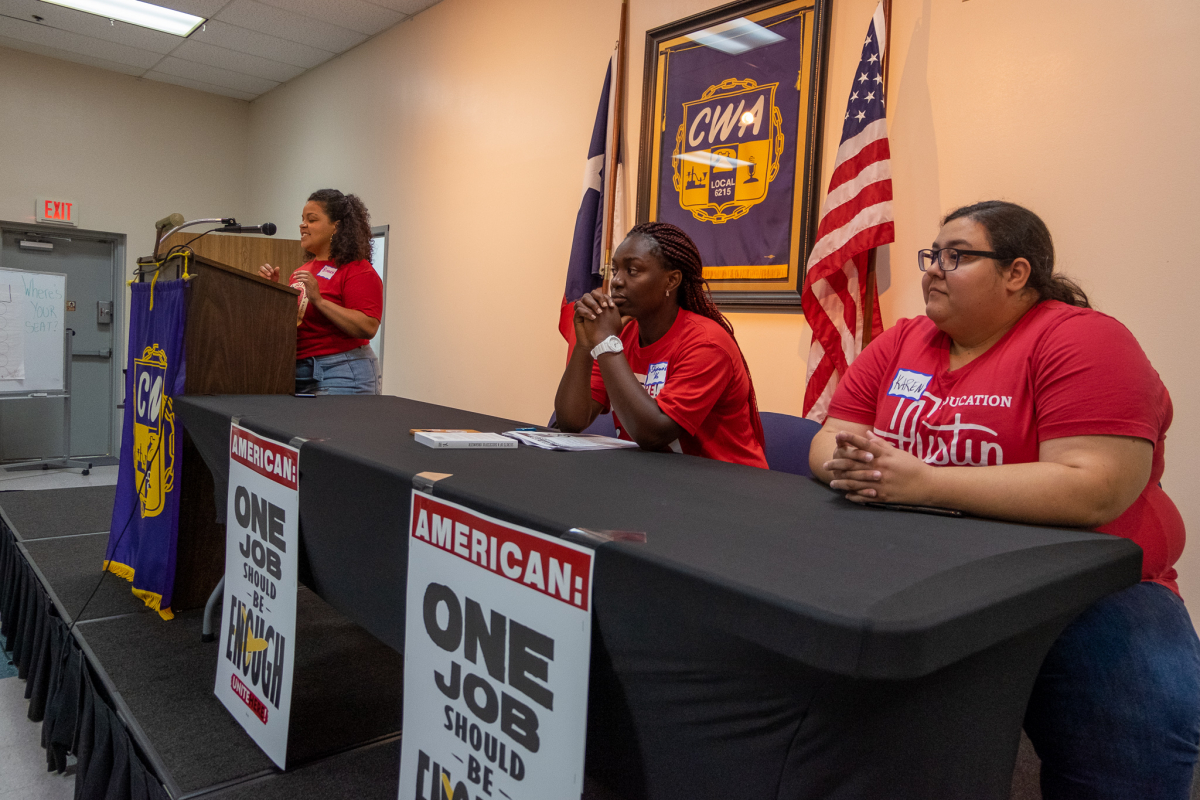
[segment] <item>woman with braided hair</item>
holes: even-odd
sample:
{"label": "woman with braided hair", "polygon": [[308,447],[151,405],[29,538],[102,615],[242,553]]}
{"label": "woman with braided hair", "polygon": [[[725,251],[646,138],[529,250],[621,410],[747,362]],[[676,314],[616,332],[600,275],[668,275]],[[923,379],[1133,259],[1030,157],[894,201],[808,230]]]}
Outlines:
{"label": "woman with braided hair", "polygon": [[619,435],[647,450],[670,450],[767,469],[763,433],[749,371],[728,321],[713,304],[703,278],[700,253],[685,232],[668,223],[650,222],[633,228],[614,254],[610,295],[597,288],[576,301],[574,322],[577,342],[554,399],[558,426],[565,431],[582,431],[600,414],[612,409]]}
{"label": "woman with braided hair", "polygon": [[[383,283],[369,261],[371,254],[370,214],[359,197],[324,188],[312,194],[303,208],[300,229],[302,247],[310,260],[291,274],[291,284],[302,291],[301,315],[297,330],[296,392],[319,394],[380,394],[380,375],[375,355],[368,344],[379,328],[383,307]],[[263,278],[279,281],[279,268],[264,263],[258,271]]]}

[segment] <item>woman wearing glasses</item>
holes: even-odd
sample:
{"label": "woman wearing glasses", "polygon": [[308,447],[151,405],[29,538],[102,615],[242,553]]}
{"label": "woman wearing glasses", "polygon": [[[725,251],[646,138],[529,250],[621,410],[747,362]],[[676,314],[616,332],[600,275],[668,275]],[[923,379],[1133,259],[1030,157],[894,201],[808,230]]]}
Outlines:
{"label": "woman wearing glasses", "polygon": [[1184,526],[1178,511],[1159,484],[1164,468],[1163,442],[1172,418],[1171,397],[1131,333],[1119,321],[1091,309],[1080,286],[1053,272],[1054,248],[1047,226],[1032,212],[1008,202],[983,202],[948,214],[932,249],[919,252],[927,316],[900,321],[862,352],[836,390],[825,425],[813,440],[809,461],[815,475],[856,503],[882,501],[955,508],[975,515],[1028,523],[1087,528],[1129,538],[1144,549],[1142,583],[1097,602],[1067,627],[1043,664],[1024,724],[1043,762],[1041,781],[1046,798],[1188,798],[1200,738],[1200,645],[1178,591],[1174,566],[1184,546]]}

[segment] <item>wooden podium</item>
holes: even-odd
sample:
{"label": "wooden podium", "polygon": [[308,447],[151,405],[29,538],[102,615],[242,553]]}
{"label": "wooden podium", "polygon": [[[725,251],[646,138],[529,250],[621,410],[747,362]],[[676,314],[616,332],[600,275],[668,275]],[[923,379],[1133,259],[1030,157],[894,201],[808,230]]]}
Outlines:
{"label": "wooden podium", "polygon": [[[262,278],[253,273],[197,255],[188,260],[189,283],[185,335],[186,372],[185,394],[293,394],[294,388],[296,337],[297,290]],[[187,432],[183,431],[178,542],[172,610],[202,607],[225,572],[225,521],[216,519],[213,477]],[[181,258],[172,258],[162,266],[162,278],[181,276]]]}

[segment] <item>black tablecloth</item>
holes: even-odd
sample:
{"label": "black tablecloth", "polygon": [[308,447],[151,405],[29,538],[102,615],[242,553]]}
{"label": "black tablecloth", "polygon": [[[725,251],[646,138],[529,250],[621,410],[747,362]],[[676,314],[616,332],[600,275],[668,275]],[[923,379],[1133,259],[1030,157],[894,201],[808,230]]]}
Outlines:
{"label": "black tablecloth", "polygon": [[[624,450],[583,453],[549,452],[526,447],[488,452],[436,450],[415,443],[411,427],[509,430],[521,423],[394,397],[192,396],[178,399],[176,409],[216,477],[218,509],[224,509],[229,419],[282,442],[301,436],[301,529],[309,584],[326,600],[396,649],[403,650],[407,519],[412,476],[423,471],[451,473],[433,493],[498,517],[559,536],[571,528],[645,531],[645,544],[612,542],[597,551],[594,588],[595,636],[588,767],[629,793],[654,797],[721,796],[721,792],[813,797],[866,796],[884,786],[890,796],[1001,796],[1016,750],[1021,711],[1041,658],[1063,625],[1094,600],[1139,580],[1141,550],[1127,540],[1081,532],[857,507],[818,483],[797,476],[673,454]],[[896,774],[909,774],[909,789],[896,787]]]}

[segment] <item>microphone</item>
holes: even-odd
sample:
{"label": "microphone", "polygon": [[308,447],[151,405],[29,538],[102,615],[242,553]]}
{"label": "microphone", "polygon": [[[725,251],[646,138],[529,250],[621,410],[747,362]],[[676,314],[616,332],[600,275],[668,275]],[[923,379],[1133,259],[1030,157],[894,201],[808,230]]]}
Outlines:
{"label": "microphone", "polygon": [[275,235],[278,227],[273,223],[265,223],[255,226],[246,226],[230,224],[216,230],[216,232],[227,233],[254,233],[269,236]]}
{"label": "microphone", "polygon": [[173,213],[159,220],[155,224],[156,230],[163,230],[169,228],[173,228],[182,225],[185,221],[183,216],[178,213]]}

